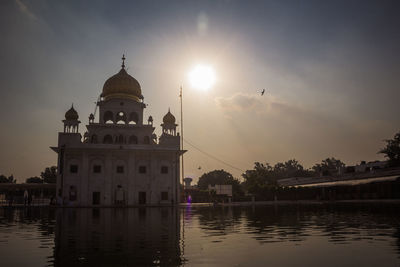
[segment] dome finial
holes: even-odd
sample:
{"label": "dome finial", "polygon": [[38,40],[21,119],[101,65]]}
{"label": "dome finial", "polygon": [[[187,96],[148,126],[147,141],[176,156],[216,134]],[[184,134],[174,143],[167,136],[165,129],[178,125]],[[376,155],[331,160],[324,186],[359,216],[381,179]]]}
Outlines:
{"label": "dome finial", "polygon": [[125,67],[125,63],[124,65],[125,58],[124,53],[122,59],[122,63],[121,67],[124,69]]}
{"label": "dome finial", "polygon": [[79,118],[79,116],[76,110],[74,109],[73,104],[72,104],[70,109],[65,113],[65,119],[68,120],[78,120]]}
{"label": "dome finial", "polygon": [[138,102],[140,102],[141,96],[142,96],[141,87],[138,81],[127,73],[125,69],[125,55],[123,55],[122,60],[122,67],[119,72],[108,79],[106,81],[104,84],[102,94],[103,99],[107,101],[112,98],[128,98]]}
{"label": "dome finial", "polygon": [[168,112],[163,118],[163,123],[166,124],[175,124],[176,119],[175,118],[171,112],[170,113],[170,109],[169,107]]}

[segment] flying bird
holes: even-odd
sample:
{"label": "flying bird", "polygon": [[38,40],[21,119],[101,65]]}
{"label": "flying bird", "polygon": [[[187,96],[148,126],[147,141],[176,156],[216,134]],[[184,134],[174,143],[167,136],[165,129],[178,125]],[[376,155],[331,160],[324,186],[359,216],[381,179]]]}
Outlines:
{"label": "flying bird", "polygon": [[198,170],[201,170],[201,166],[200,167],[199,165]]}
{"label": "flying bird", "polygon": [[266,90],[264,89],[262,89],[261,92],[261,96],[263,96]]}

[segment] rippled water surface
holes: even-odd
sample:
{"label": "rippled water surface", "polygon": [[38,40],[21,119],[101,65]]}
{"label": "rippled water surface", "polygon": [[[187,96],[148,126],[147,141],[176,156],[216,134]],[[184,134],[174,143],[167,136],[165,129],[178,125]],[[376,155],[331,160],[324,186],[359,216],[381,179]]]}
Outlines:
{"label": "rippled water surface", "polygon": [[222,266],[400,266],[400,204],[362,204],[288,205],[241,207],[193,207],[181,208],[57,209],[44,208],[16,209],[4,208],[0,209],[0,266],[149,266],[153,265]]}

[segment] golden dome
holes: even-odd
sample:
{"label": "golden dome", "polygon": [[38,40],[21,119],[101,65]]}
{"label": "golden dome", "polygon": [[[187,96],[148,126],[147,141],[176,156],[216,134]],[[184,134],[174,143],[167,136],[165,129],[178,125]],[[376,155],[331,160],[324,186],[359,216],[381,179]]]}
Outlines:
{"label": "golden dome", "polygon": [[102,94],[101,96],[106,100],[114,98],[126,98],[138,101],[143,98],[141,91],[141,87],[138,81],[127,73],[125,69],[123,63],[121,70],[116,74],[109,78],[104,84]]}
{"label": "golden dome", "polygon": [[173,114],[169,112],[171,111],[169,110],[167,114],[163,117],[163,123],[166,124],[175,124],[176,119],[175,118]]}
{"label": "golden dome", "polygon": [[74,109],[73,104],[70,109],[65,113],[65,119],[68,120],[78,120],[79,118],[78,112]]}

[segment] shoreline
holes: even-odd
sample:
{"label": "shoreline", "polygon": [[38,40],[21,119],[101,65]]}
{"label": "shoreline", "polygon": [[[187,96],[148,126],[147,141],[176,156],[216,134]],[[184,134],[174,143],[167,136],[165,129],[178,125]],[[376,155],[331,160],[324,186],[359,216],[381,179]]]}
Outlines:
{"label": "shoreline", "polygon": [[5,205],[1,205],[0,208],[43,208],[43,207],[68,209],[75,208],[110,208],[114,209],[125,208],[150,208],[173,207],[181,208],[196,207],[235,207],[258,206],[285,205],[313,205],[336,204],[365,204],[370,203],[393,204],[400,204],[400,199],[361,199],[357,200],[340,200],[332,201],[300,200],[294,201],[288,200],[266,201],[242,202],[220,203],[180,203],[177,205],[138,205],[116,206],[117,205],[109,206],[66,206],[44,205],[38,205],[24,206],[23,204],[11,205],[13,206]]}

